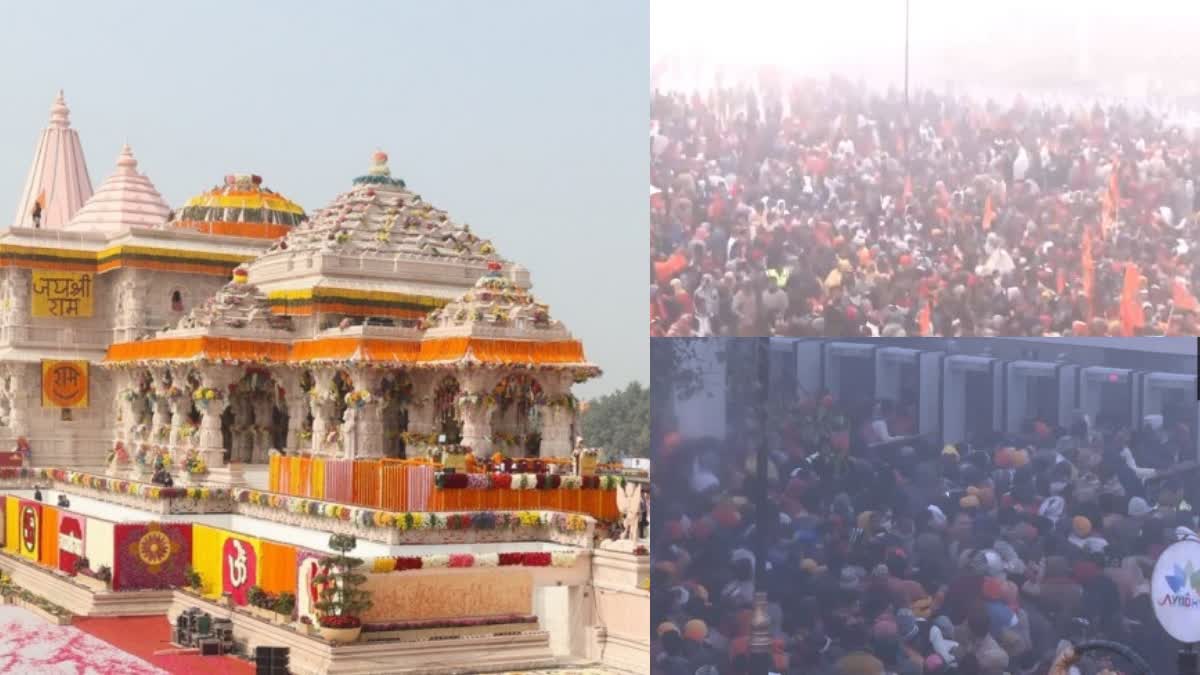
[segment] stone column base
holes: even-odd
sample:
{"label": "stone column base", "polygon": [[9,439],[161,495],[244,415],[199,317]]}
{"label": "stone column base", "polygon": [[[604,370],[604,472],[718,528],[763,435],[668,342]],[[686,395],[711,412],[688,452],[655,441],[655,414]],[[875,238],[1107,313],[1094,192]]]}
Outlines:
{"label": "stone column base", "polygon": [[210,467],[208,477],[206,482],[219,483],[231,486],[237,487],[246,485],[243,471],[243,467],[241,463],[235,463],[218,467]]}

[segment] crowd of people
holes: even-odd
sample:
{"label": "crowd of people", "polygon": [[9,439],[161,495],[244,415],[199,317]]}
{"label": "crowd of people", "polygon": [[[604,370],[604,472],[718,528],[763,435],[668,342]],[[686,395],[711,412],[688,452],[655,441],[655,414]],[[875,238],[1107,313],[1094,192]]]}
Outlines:
{"label": "crowd of people", "polygon": [[906,103],[900,92],[879,93],[837,80],[715,88],[705,94],[657,92],[651,102],[651,335],[677,337],[777,335],[822,336],[1190,335],[1200,331],[1194,290],[1198,273],[1200,145],[1192,132],[1150,111],[1122,107],[1037,105],[1018,99],[1009,106],[923,91]]}
{"label": "crowd of people", "polygon": [[[1106,639],[1130,645],[1159,673],[1174,672],[1177,646],[1154,619],[1148,582],[1158,552],[1183,535],[1194,536],[1196,481],[1185,459],[1194,456],[1195,435],[1184,415],[1150,416],[1135,428],[1081,415],[1063,425],[1031,419],[1021,435],[982,434],[968,442],[940,446],[929,438],[916,436],[873,445],[869,435],[892,422],[876,408],[874,420],[854,419],[830,395],[799,402],[769,455],[766,490],[756,481],[756,456],[749,443],[668,435],[655,449],[656,539],[652,554],[652,671],[654,675],[744,675],[751,672],[755,592],[766,591],[773,673],[809,675],[1044,674],[1072,641]],[[1088,658],[1076,665],[1079,675],[1132,672],[1129,661]],[[766,552],[763,578],[758,578],[759,535]]]}

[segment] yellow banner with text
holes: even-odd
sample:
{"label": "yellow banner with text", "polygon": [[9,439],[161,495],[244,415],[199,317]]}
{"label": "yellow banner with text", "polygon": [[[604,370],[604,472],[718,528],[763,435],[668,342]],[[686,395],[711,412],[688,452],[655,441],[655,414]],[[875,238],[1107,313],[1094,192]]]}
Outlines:
{"label": "yellow banner with text", "polygon": [[93,316],[94,275],[90,273],[50,270],[33,270],[31,284],[32,306],[32,315],[36,318],[72,318]]}

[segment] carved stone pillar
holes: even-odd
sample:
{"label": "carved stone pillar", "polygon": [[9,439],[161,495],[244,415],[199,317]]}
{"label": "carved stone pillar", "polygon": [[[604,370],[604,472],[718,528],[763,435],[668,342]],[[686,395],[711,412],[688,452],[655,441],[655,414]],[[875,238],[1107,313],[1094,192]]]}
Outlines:
{"label": "carved stone pillar", "polygon": [[20,363],[15,363],[11,365],[10,380],[10,400],[11,404],[10,425],[14,439],[30,434],[26,412],[29,402],[29,390],[34,384],[31,369],[28,364]]}
{"label": "carved stone pillar", "polygon": [[215,480],[232,484],[243,484],[240,464],[225,465],[223,440],[221,430],[221,416],[228,404],[229,393],[228,388],[236,376],[235,371],[230,368],[209,365],[202,372],[202,387],[216,390],[220,396],[206,402],[198,408],[202,416],[199,443],[199,451],[210,471],[210,476]]}
{"label": "carved stone pillar", "polygon": [[[320,368],[313,371],[314,384],[311,397],[312,413],[314,418],[312,428],[312,451],[317,454],[327,450],[326,437],[330,430],[338,428],[340,421],[332,419],[336,412],[336,404],[330,391],[335,373],[332,369]],[[337,443],[329,444],[334,453],[338,450]]]}
{"label": "carved stone pillar", "polygon": [[285,442],[286,450],[290,452],[297,452],[307,450],[311,447],[310,443],[303,440],[300,435],[303,430],[303,426],[310,409],[310,403],[307,393],[302,390],[300,384],[301,379],[299,370],[291,368],[280,368],[273,373],[284,393],[284,399],[283,404],[286,408],[288,420],[287,436]]}
{"label": "carved stone pillar", "polygon": [[192,405],[190,394],[185,392],[183,395],[169,399],[169,407],[171,412],[169,442],[173,464],[178,465],[183,461],[186,455],[186,445],[180,437],[181,430],[186,421],[186,417]]}
{"label": "carved stone pillar", "polygon": [[408,432],[428,434],[434,432],[434,415],[435,411],[434,396],[437,383],[441,381],[441,373],[434,371],[419,371],[411,374],[411,379],[413,383],[413,397],[407,404]]}
{"label": "carved stone pillar", "polygon": [[248,398],[244,393],[231,397],[231,403],[233,414],[232,422],[233,428],[231,454],[231,462],[247,463],[251,461],[255,435],[252,419],[252,408]]}
{"label": "carved stone pillar", "polygon": [[489,391],[485,386],[486,380],[482,374],[472,373],[462,377],[462,390],[465,395],[460,395],[458,403],[459,414],[462,421],[462,438],[461,445],[471,448],[472,452],[478,456],[486,456],[492,453],[491,430],[491,420],[492,406],[486,404],[483,399]]}
{"label": "carved stone pillar", "polygon": [[146,320],[146,297],[148,289],[144,282],[139,281],[136,272],[132,270],[125,270],[120,282],[114,285],[114,300],[115,306],[114,317],[117,328],[116,337],[123,341],[133,341],[139,338]]}
{"label": "carved stone pillar", "polygon": [[172,387],[170,370],[165,367],[152,371],[152,384],[154,395],[151,401],[152,415],[148,442],[152,445],[167,445],[171,426],[170,391]]}
{"label": "carved stone pillar", "polygon": [[13,341],[24,340],[26,336],[26,329],[30,321],[30,298],[31,274],[28,270],[17,268],[10,268],[8,279],[7,295],[4,301],[6,308],[6,315],[5,328],[9,329],[8,334],[8,339]]}
{"label": "carved stone pillar", "polygon": [[269,451],[273,442],[274,404],[273,396],[259,393],[251,403],[254,419],[254,429],[252,462],[267,464]]}
{"label": "carved stone pillar", "polygon": [[353,420],[356,428],[352,429],[342,428],[343,438],[354,439],[353,448],[350,444],[346,445],[347,456],[353,458],[376,458],[384,456],[384,413],[385,407],[381,391],[382,383],[387,371],[376,368],[366,368],[353,373],[357,388],[371,393],[371,400],[355,413]]}
{"label": "carved stone pillar", "polygon": [[541,437],[540,454],[545,457],[570,457],[572,449],[571,429],[575,416],[574,409],[566,404],[566,397],[570,395],[570,388],[574,381],[570,373],[559,373],[555,372],[544,377],[543,389],[549,404],[539,406],[542,430]]}

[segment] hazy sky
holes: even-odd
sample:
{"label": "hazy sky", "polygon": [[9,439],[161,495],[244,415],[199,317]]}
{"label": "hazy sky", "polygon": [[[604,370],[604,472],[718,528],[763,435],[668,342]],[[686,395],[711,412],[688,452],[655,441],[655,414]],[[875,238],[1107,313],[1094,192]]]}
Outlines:
{"label": "hazy sky", "polygon": [[207,2],[29,2],[0,4],[0,224],[8,226],[55,92],[63,87],[96,186],[112,172],[121,143],[128,139],[141,166],[173,207],[235,172],[258,172],[269,186],[314,212],[366,171],[375,148],[387,150],[393,175],[478,233],[495,241],[499,253],[530,268],[535,294],[584,342],[587,353],[607,374],[576,389],[584,397],[605,393],[635,379],[648,382],[647,303],[646,297],[648,14],[646,3],[573,0],[353,2]]}
{"label": "hazy sky", "polygon": [[[951,79],[963,84],[1011,87],[1065,84],[1073,79],[1102,84],[1122,96],[1146,78],[1163,78],[1176,88],[1197,80],[1194,65],[1200,58],[1200,44],[1194,38],[1194,27],[1200,24],[1200,3],[1183,0],[1140,0],[1136,2],[1081,0],[1010,0],[1002,3],[971,0],[909,0],[910,77],[912,84],[942,88]],[[689,0],[651,0],[652,53],[656,61],[668,56],[682,56],[687,63],[706,60],[732,64],[774,64],[807,74],[826,76],[834,72],[900,86],[904,74],[905,0]]]}

